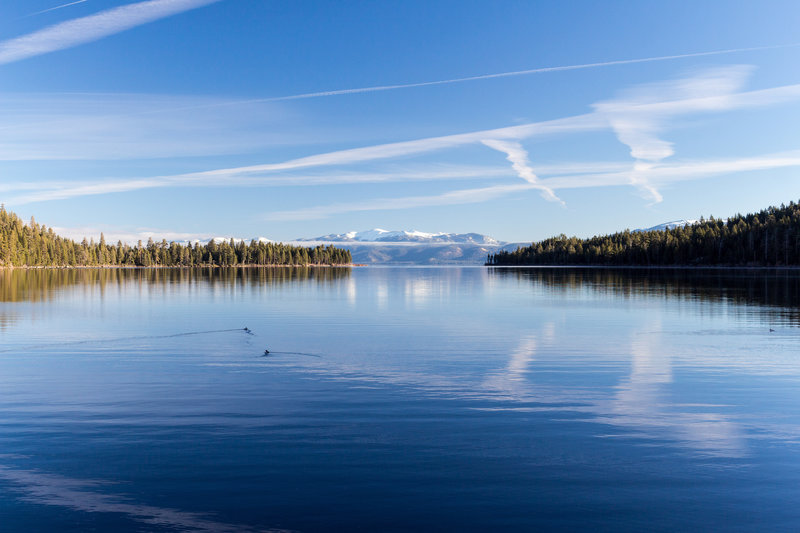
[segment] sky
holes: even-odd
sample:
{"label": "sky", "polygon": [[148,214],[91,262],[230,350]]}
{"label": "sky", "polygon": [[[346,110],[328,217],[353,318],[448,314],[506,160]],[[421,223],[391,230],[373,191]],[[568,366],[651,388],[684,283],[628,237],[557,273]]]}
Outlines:
{"label": "sky", "polygon": [[217,236],[290,240],[371,228],[485,234],[507,242],[528,242],[563,233],[585,237],[676,220],[728,216],[800,200],[800,5],[797,1],[491,1],[121,0],[1,0],[0,5],[0,202],[27,220],[31,217],[73,238],[106,236],[106,240],[187,240]]}

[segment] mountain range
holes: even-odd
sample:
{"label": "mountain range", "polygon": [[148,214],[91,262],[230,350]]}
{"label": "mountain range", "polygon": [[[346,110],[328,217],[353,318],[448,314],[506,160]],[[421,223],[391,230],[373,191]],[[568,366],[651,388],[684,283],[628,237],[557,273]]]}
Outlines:
{"label": "mountain range", "polygon": [[358,242],[374,242],[415,243],[445,243],[449,244],[458,243],[464,244],[497,245],[502,243],[491,237],[475,233],[456,234],[452,233],[429,233],[417,231],[390,231],[382,229],[374,229],[360,232],[353,231],[340,234],[331,234],[309,239],[297,239],[298,242],[310,241],[343,243]]}
{"label": "mountain range", "polygon": [[502,249],[516,250],[517,245],[499,241],[489,236],[476,233],[431,233],[416,231],[391,231],[380,229],[373,229],[365,231],[354,231],[338,234],[331,234],[308,239],[297,239],[293,244],[310,246],[332,244],[338,247],[350,250],[355,264],[419,264],[423,265],[454,264],[484,264],[488,255]]}
{"label": "mountain range", "polygon": [[[448,265],[483,264],[489,255],[502,251],[513,251],[530,243],[511,243],[500,241],[492,237],[476,233],[432,233],[417,231],[393,231],[376,228],[370,230],[322,235],[314,238],[301,238],[285,243],[297,246],[333,245],[350,250],[355,264],[381,264]],[[644,229],[636,229],[632,232],[668,230],[697,223],[695,220],[675,220]],[[262,237],[254,240],[268,242],[269,239]],[[229,238],[219,238],[216,240],[229,240]]]}
{"label": "mountain range", "polygon": [[661,231],[668,230],[695,224],[698,223],[698,220],[687,220],[681,219],[660,224],[649,228],[632,230],[634,232]]}

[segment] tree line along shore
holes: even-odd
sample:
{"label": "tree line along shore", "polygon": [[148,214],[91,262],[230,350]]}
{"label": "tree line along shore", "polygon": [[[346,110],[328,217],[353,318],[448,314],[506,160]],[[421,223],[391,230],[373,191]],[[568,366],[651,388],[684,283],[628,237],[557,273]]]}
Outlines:
{"label": "tree line along shore", "polygon": [[271,242],[222,240],[205,243],[183,244],[163,240],[157,243],[150,239],[145,245],[140,241],[135,247],[118,241],[115,245],[106,243],[102,233],[99,242],[83,240],[79,243],[56,234],[53,230],[37,223],[33,218],[26,224],[15,214],[0,206],[0,267],[182,267],[281,266],[322,266],[351,265],[352,258],[349,250],[328,246],[304,247]]}
{"label": "tree line along shore", "polygon": [[800,205],[791,202],[779,207],[770,207],[756,213],[744,215],[738,214],[725,220],[713,218],[673,229],[642,231],[626,231],[584,239],[560,235],[512,251],[502,251],[488,256],[486,264],[492,266],[532,266],[536,265],[593,266],[673,266],[766,267],[800,267]]}

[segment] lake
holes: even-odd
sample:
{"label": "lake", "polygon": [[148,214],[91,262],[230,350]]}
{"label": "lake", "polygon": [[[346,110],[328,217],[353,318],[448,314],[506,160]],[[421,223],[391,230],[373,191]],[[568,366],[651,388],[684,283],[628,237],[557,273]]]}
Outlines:
{"label": "lake", "polygon": [[0,271],[0,525],[1,531],[414,531],[418,530],[799,531],[800,522],[800,274],[788,271],[422,268],[351,268],[347,269],[85,270]]}

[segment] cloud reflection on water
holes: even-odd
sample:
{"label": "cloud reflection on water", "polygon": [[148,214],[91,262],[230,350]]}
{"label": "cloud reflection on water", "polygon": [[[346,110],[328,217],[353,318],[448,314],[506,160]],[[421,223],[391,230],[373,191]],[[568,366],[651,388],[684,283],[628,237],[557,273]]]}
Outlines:
{"label": "cloud reflection on water", "polygon": [[[101,489],[110,483],[94,480],[80,480],[44,473],[34,470],[18,469],[0,465],[0,480],[8,482],[11,489],[22,494],[20,499],[31,503],[63,507],[77,511],[93,513],[112,513],[125,515],[131,519],[152,526],[203,533],[250,532],[255,530],[243,525],[218,522],[208,518],[199,513],[188,512],[175,509],[136,503],[123,496],[103,493]],[[267,530],[277,532],[282,530]]]}
{"label": "cloud reflection on water", "polygon": [[670,438],[682,443],[699,453],[724,457],[741,457],[747,454],[743,428],[723,414],[711,412],[687,411],[687,407],[706,409],[712,406],[689,406],[670,400],[670,386],[673,382],[672,356],[660,349],[664,344],[661,335],[662,325],[659,319],[651,321],[646,332],[632,332],[630,345],[631,369],[629,377],[616,386],[616,393],[606,407],[605,402],[598,402],[597,420],[624,427],[634,428],[640,436],[647,438]]}
{"label": "cloud reflection on water", "polygon": [[[380,364],[380,359],[371,360],[368,368],[361,364],[349,364],[335,358],[325,358],[312,361],[290,361],[282,364],[329,379],[340,381],[400,386],[413,389],[429,396],[496,404],[470,408],[491,411],[584,413],[586,422],[607,424],[625,430],[624,437],[644,439],[649,442],[664,441],[701,456],[739,458],[748,455],[746,429],[752,429],[753,424],[743,425],[719,410],[725,406],[680,402],[674,381],[674,359],[662,335],[663,324],[657,316],[631,333],[627,354],[620,354],[631,366],[626,376],[611,387],[603,385],[575,386],[563,381],[551,382],[537,380],[537,353],[541,347],[547,352],[546,357],[553,358],[553,346],[568,344],[569,335],[558,331],[555,322],[547,322],[536,332],[523,333],[513,347],[509,348],[506,363],[496,371],[488,373],[478,383],[471,383],[466,376],[409,370]],[[542,361],[544,374],[569,371],[567,366],[554,367],[552,360]],[[758,428],[765,433],[774,433],[773,429],[792,432],[791,428],[770,428],[765,424]]]}

